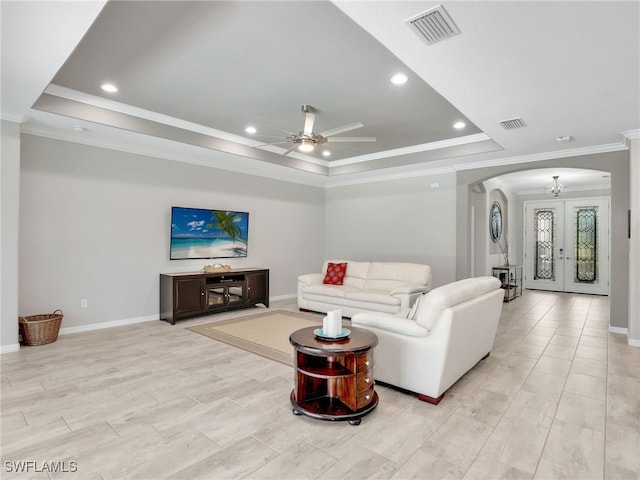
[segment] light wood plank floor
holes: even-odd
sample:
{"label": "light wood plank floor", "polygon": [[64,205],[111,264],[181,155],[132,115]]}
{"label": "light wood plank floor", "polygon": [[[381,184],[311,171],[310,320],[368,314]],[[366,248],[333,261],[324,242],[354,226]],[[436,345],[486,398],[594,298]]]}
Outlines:
{"label": "light wood plank floor", "polygon": [[[554,478],[639,479],[640,473],[640,349],[627,346],[625,336],[608,333],[608,298],[604,297],[526,291],[524,296],[504,306],[499,333],[491,356],[477,365],[449,391],[439,406],[429,405],[408,394],[378,385],[380,405],[356,427],[344,422],[325,422],[292,415],[289,398],[293,382],[292,368],[187,331],[186,326],[258,313],[254,310],[221,314],[171,325],[159,321],[59,337],[58,342],[1,355],[1,416],[2,478],[145,479],[411,479],[446,478],[469,479],[550,479]],[[275,308],[295,310],[293,302],[276,302]],[[74,472],[46,472],[53,467]]]}

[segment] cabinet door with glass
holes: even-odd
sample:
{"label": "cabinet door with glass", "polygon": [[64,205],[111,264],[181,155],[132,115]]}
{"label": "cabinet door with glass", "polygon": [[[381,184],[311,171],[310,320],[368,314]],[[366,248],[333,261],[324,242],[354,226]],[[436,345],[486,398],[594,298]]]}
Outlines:
{"label": "cabinet door with glass", "polygon": [[238,282],[238,283],[207,285],[207,302],[206,309],[214,309],[231,305],[243,303],[245,299],[245,282]]}

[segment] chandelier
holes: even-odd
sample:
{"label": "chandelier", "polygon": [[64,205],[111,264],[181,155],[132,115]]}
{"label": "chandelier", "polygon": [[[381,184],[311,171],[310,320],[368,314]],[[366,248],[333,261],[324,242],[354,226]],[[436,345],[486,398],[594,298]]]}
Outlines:
{"label": "chandelier", "polygon": [[553,180],[551,184],[546,187],[545,190],[548,194],[554,197],[558,197],[559,195],[563,194],[567,191],[567,187],[558,181],[559,176],[553,176]]}

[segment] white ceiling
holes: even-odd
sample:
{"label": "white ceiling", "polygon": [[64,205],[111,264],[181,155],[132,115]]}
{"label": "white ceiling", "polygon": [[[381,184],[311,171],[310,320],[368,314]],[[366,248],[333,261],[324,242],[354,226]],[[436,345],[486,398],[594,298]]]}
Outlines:
{"label": "white ceiling", "polygon": [[[329,185],[396,176],[626,149],[626,138],[637,138],[640,131],[640,3],[636,1],[512,2],[442,2],[462,33],[428,47],[406,24],[404,20],[435,6],[437,2],[404,1],[270,2],[14,2],[2,0],[2,117],[23,123],[22,131],[317,185]],[[302,103],[317,108],[315,132],[359,121],[365,125],[341,136],[376,136],[376,143],[332,143],[332,157],[294,153],[281,155],[289,146],[252,147],[271,138],[247,136],[243,128],[250,123],[268,135],[285,135],[276,126],[295,132],[303,127]],[[602,172],[584,173],[574,181],[602,186]],[[522,116],[527,127],[505,131],[499,121]],[[403,88],[389,84],[389,77],[399,70],[410,76]],[[115,81],[121,90],[113,96],[98,89],[103,80]],[[461,132],[450,127],[459,119],[468,124]],[[509,179],[520,191],[528,188],[513,176]],[[569,143],[557,143],[557,136],[571,136]],[[572,172],[565,171],[561,177],[568,185]]]}

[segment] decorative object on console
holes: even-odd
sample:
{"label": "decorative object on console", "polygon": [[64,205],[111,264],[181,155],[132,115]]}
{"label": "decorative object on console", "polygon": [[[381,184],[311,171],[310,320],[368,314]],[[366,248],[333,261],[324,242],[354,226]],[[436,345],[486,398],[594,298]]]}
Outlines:
{"label": "decorative object on console", "polygon": [[510,263],[509,258],[509,246],[507,238],[505,237],[503,242],[499,242],[499,246],[504,259],[504,266],[508,267]]}
{"label": "decorative object on console", "polygon": [[229,265],[215,264],[211,265],[206,265],[202,268],[201,272],[204,273],[211,273],[228,272],[231,270],[231,266]]}
{"label": "decorative object on console", "polygon": [[559,176],[553,176],[553,182],[545,188],[546,193],[550,195],[555,198],[567,192],[567,187],[559,182]]}
{"label": "decorative object on console", "polygon": [[247,257],[248,231],[249,212],[241,212],[180,207],[173,206],[171,214],[170,260],[185,259],[222,258]]}

